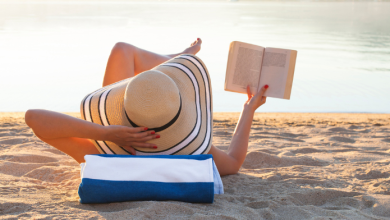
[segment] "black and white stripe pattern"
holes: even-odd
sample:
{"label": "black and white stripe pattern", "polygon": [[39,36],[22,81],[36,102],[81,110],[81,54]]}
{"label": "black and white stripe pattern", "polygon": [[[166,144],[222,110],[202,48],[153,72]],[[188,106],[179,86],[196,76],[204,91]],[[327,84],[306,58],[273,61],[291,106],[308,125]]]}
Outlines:
{"label": "black and white stripe pattern", "polygon": [[[98,105],[99,111],[99,115],[102,122],[102,125],[107,126],[109,125],[108,120],[106,116],[105,107],[106,98],[111,89],[115,86],[122,81],[113,84],[109,86],[99,89],[85,97],[85,98],[82,105],[82,109],[84,116],[85,121],[93,122],[92,116],[91,113],[91,100],[94,95],[100,92],[104,91],[99,97]],[[111,150],[107,143],[104,141],[94,140],[94,141],[99,147],[103,153],[108,154],[116,154],[115,152]]]}
{"label": "black and white stripe pattern", "polygon": [[195,94],[196,110],[197,116],[195,125],[193,129],[189,135],[180,142],[174,146],[163,151],[150,153],[151,152],[147,152],[137,151],[137,155],[170,155],[175,153],[181,150],[185,147],[189,145],[198,135],[200,131],[201,125],[201,115],[200,100],[199,87],[198,82],[196,78],[189,68],[188,68],[182,64],[178,63],[166,63],[161,66],[168,66],[177,68],[187,74],[187,75],[190,79],[191,80],[194,87]]}
{"label": "black and white stripe pattern", "polygon": [[[157,152],[145,152],[137,150],[136,149],[137,155],[169,155],[174,154],[183,149],[194,141],[199,135],[202,124],[202,118],[201,103],[199,83],[203,83],[205,89],[206,113],[205,111],[206,121],[206,133],[201,145],[197,149],[190,153],[191,155],[201,154],[205,152],[210,144],[212,135],[211,91],[209,79],[205,69],[201,62],[192,56],[188,55],[183,55],[176,58],[181,59],[185,59],[189,61],[197,67],[203,79],[203,82],[199,82],[192,71],[187,67],[180,63],[169,62],[161,65],[163,66],[167,66],[179,69],[187,75],[193,84],[195,95],[196,117],[196,122],[190,134],[177,144],[163,151]],[[83,101],[82,108],[85,120],[93,122],[91,114],[91,100],[93,96],[100,92],[102,92],[99,97],[98,106],[98,110],[101,122],[104,127],[110,125],[106,112],[106,103],[107,97],[113,87],[117,86],[117,84],[124,81],[124,80],[100,89],[88,95]],[[98,146],[99,146],[103,153],[110,154],[116,154],[108,145],[105,141],[95,141]]]}
{"label": "black and white stripe pattern", "polygon": [[203,65],[195,58],[191,56],[185,55],[179,57],[185,59],[186,59],[193,63],[198,69],[202,75],[203,80],[206,94],[206,135],[204,140],[202,144],[198,149],[191,153],[192,155],[197,154],[201,154],[206,150],[208,145],[210,144],[212,132],[212,123],[211,100],[211,89],[209,79],[205,69]]}

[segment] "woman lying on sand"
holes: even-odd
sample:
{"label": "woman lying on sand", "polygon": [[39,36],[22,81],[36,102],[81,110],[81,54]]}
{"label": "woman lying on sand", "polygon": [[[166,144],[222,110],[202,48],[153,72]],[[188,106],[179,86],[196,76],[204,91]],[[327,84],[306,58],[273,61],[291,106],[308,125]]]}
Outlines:
{"label": "woman lying on sand", "polygon": [[[181,53],[169,55],[156,54],[125,43],[117,43],[112,50],[107,65],[103,81],[103,88],[90,94],[82,102],[82,115],[85,120],[72,117],[61,113],[44,110],[27,110],[25,117],[26,123],[34,132],[38,138],[75,159],[79,163],[84,162],[84,155],[91,154],[127,152],[133,154],[164,152],[159,150],[168,142],[180,135],[187,129],[186,124],[192,117],[200,122],[197,118],[207,116],[207,108],[212,115],[211,103],[197,108],[188,101],[196,91],[197,102],[202,103],[211,100],[211,88],[209,92],[210,98],[206,96],[208,91],[206,83],[208,77],[206,69],[201,71],[203,63],[193,55],[199,52],[202,42],[199,38]],[[248,96],[234,133],[227,154],[211,144],[212,127],[208,131],[206,126],[198,126],[200,132],[204,132],[203,136],[210,135],[210,142],[202,153],[212,154],[220,175],[236,174],[246,158],[250,130],[255,110],[266,102],[266,97],[262,96],[268,87],[266,84],[257,94],[252,95],[248,86],[247,90]],[[152,100],[151,104],[160,103],[151,110],[169,115],[153,119],[156,114],[146,114],[152,126],[137,126],[139,117],[133,117],[149,111],[149,100]],[[194,135],[184,134],[188,138],[193,136],[193,140],[180,144],[184,146],[180,154],[191,154],[195,152],[185,151],[188,146],[200,143],[196,138],[201,137],[201,133]],[[183,126],[173,132],[164,133],[164,129],[170,126]],[[116,102],[124,110],[108,115],[116,111],[111,103]],[[170,110],[163,109],[172,99],[174,104],[179,103]],[[123,123],[114,123],[126,117],[116,116],[122,112],[126,115],[127,121]],[[167,122],[164,126],[153,126],[160,120]],[[160,85],[163,89],[153,93],[150,92]],[[188,74],[193,74],[192,79],[192,85]],[[102,114],[107,114],[106,119],[102,119]],[[97,117],[101,122],[95,124]],[[97,109],[94,114],[93,105]],[[140,94],[130,96],[135,92]],[[196,84],[198,85],[198,89],[194,89]],[[180,114],[187,114],[183,118]],[[209,125],[212,125],[212,116]],[[129,106],[125,103],[131,102]],[[120,98],[116,99],[115,94]]]}

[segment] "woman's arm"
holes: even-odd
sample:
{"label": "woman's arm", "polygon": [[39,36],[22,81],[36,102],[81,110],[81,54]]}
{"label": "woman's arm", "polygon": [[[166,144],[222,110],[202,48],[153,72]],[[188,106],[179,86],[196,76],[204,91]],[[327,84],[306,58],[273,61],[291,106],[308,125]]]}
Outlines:
{"label": "woman's arm", "polygon": [[244,161],[246,157],[248,145],[250,131],[255,110],[266,102],[266,98],[267,97],[263,96],[269,85],[265,85],[257,94],[253,96],[250,91],[249,85],[247,88],[248,96],[248,100],[245,102],[244,107],[239,119],[235,130],[233,134],[232,140],[227,153],[215,147],[213,145],[208,153],[212,154],[216,165],[221,176],[226,175],[233,174],[237,173]]}
{"label": "woman's arm", "polygon": [[144,131],[148,129],[144,127],[134,128],[123,126],[112,125],[108,126],[104,126],[66,115],[61,113],[45,110],[27,110],[25,117],[26,124],[31,127],[36,135],[45,139],[53,139],[71,137],[85,138],[87,139],[111,141],[119,145],[128,147],[132,146],[143,147],[155,147],[155,145],[150,143],[144,143],[144,142],[160,136],[153,131]]}

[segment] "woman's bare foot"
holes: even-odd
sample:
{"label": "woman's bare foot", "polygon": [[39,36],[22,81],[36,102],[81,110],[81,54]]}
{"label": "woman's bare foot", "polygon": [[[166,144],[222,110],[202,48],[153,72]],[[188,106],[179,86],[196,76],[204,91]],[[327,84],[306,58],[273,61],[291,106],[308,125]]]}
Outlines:
{"label": "woman's bare foot", "polygon": [[202,40],[200,38],[196,38],[198,39],[192,43],[191,46],[183,51],[184,54],[190,54],[194,55],[198,53],[199,52],[201,48]]}
{"label": "woman's bare foot", "polygon": [[200,38],[196,38],[198,39],[192,43],[191,46],[186,49],[181,53],[169,55],[166,55],[171,58],[172,58],[182,54],[190,54],[194,55],[198,53],[199,52],[201,48],[202,40]]}

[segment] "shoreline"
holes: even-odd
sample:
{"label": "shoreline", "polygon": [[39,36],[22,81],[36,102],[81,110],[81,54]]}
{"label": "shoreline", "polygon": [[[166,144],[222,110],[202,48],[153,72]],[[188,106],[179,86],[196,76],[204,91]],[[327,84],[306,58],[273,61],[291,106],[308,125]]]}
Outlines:
{"label": "shoreline", "polygon": [[[304,114],[316,116],[317,115],[350,115],[348,114],[355,115],[370,115],[374,116],[387,115],[390,119],[390,113],[373,113],[367,112],[369,113],[361,112],[349,112],[351,113],[345,112],[256,112],[255,115],[269,115],[273,114],[288,115],[293,115]],[[5,111],[0,111],[0,117],[23,117],[25,113],[25,111],[15,111],[11,112]],[[238,115],[242,112],[213,112],[214,115],[231,114],[238,114]],[[59,112],[62,113],[72,115],[77,115],[81,113],[77,112]]]}

